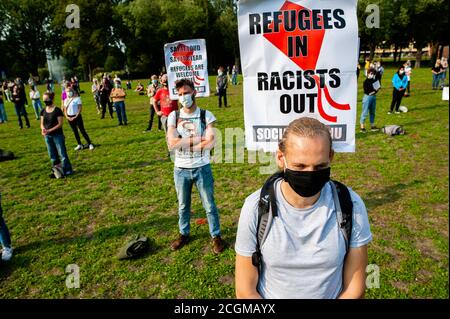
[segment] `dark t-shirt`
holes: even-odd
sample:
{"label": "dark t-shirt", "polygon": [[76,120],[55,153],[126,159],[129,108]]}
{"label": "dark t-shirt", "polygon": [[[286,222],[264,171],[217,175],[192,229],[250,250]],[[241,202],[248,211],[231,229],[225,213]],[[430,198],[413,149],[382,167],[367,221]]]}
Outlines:
{"label": "dark t-shirt", "polygon": [[[58,117],[64,117],[64,115],[61,109],[57,107],[55,107],[53,111],[49,113],[50,112],[47,112],[45,107],[41,112],[41,115],[43,118],[44,129],[50,129],[54,127],[58,124]],[[62,127],[48,134],[52,136],[57,135],[63,134],[63,131]]]}
{"label": "dark t-shirt", "polygon": [[438,73],[441,72],[443,68],[441,67],[443,66],[441,66],[436,67],[435,65],[432,69],[433,71]]}
{"label": "dark t-shirt", "polygon": [[3,104],[3,92],[0,88],[0,104]]}
{"label": "dark t-shirt", "polygon": [[369,95],[374,92],[377,93],[377,90],[375,90],[374,85],[374,83],[378,81],[377,79],[366,79],[363,84],[364,92],[364,94]]}

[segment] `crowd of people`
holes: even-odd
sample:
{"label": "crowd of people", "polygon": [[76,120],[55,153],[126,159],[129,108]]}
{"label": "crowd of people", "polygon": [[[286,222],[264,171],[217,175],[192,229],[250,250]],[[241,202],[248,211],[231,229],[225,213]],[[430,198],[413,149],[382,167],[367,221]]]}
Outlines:
{"label": "crowd of people", "polygon": [[[358,298],[364,296],[367,259],[367,245],[373,240],[365,204],[356,193],[342,184],[330,179],[331,166],[334,156],[330,131],[324,124],[313,118],[303,117],[290,123],[281,138],[276,156],[279,172],[269,178],[262,188],[247,197],[241,211],[235,244],[236,258],[236,294],[238,298]],[[149,118],[147,132],[152,130],[155,113],[158,118],[158,129],[164,129],[169,156],[174,156],[173,180],[178,202],[178,236],[170,245],[170,250],[177,251],[190,242],[192,187],[196,185],[208,221],[212,250],[216,254],[222,253],[226,245],[221,236],[220,215],[214,197],[214,180],[210,156],[216,140],[214,127],[217,120],[212,112],[197,106],[195,83],[188,79],[179,80],[174,84],[179,100],[170,99],[167,73],[159,76],[152,75],[146,90],[141,82],[136,87],[136,93],[146,92],[149,99]],[[44,107],[39,103],[41,96],[34,83],[28,83],[31,87],[30,95],[52,165],[52,179],[72,175],[74,171],[68,156],[62,124],[67,120],[78,144],[75,151],[84,149],[79,132],[83,136],[89,149],[95,149],[83,124],[81,93],[78,81],[74,78],[64,82],[60,109],[55,102],[55,93],[48,89],[42,96]],[[91,89],[98,114],[104,119],[107,106],[112,119],[115,110],[120,125],[127,125],[128,121],[125,106],[126,92],[117,76],[113,79],[105,73],[100,84],[97,79],[93,80]],[[364,92],[360,122],[362,132],[366,132],[365,121],[369,117],[370,129],[375,131],[376,97],[381,88],[384,69],[380,62],[370,62],[365,69]],[[411,94],[412,64],[408,61],[399,67],[392,79],[393,97],[388,114],[399,113],[402,98]],[[14,104],[21,128],[23,115],[28,128],[30,124],[24,106],[27,102],[23,83],[18,79],[12,87],[6,86],[10,93],[0,90],[0,106],[5,95]],[[228,82],[237,85],[236,76],[220,66],[216,83],[219,107],[228,107],[226,93]],[[8,229],[3,218],[0,197],[0,238],[3,260],[10,260],[13,250]],[[442,60],[433,67],[433,76],[445,77],[445,65]],[[131,90],[131,82],[127,82],[126,88]],[[3,113],[4,107],[0,107],[0,117]]]}
{"label": "crowd of people", "polygon": [[[365,79],[363,83],[363,89],[364,93],[362,101],[362,110],[360,120],[360,132],[366,133],[365,121],[369,118],[371,131],[378,131],[379,129],[375,124],[376,108],[377,100],[376,96],[382,87],[382,80],[384,72],[384,68],[380,61],[372,61],[366,58],[364,69]],[[388,115],[395,114],[400,114],[408,109],[401,105],[403,98],[411,96],[411,85],[413,69],[411,61],[407,60],[404,64],[400,65],[396,72],[391,79],[393,90],[391,103],[387,113]],[[448,66],[447,58],[443,57],[442,59],[437,59],[435,64],[432,69],[433,77],[433,82],[432,86],[433,90],[442,89],[445,85]],[[358,63],[357,75],[359,78],[361,66]]]}

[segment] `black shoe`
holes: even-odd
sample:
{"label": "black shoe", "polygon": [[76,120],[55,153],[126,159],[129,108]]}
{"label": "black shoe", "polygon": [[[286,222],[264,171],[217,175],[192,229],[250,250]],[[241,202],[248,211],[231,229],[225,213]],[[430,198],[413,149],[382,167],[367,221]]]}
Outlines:
{"label": "black shoe", "polygon": [[367,130],[365,128],[361,128],[360,131],[362,133],[367,133]]}
{"label": "black shoe", "polygon": [[117,124],[120,126],[121,126],[124,124],[122,123]]}
{"label": "black shoe", "polygon": [[55,175],[52,173],[50,175],[49,173],[49,178],[54,179],[56,179]]}

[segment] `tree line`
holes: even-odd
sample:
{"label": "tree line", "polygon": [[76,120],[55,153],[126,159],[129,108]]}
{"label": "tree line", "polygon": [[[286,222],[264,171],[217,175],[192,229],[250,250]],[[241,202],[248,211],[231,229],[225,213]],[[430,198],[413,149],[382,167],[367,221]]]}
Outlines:
{"label": "tree line", "polygon": [[[163,47],[165,43],[183,39],[202,38],[206,39],[210,69],[223,65],[228,66],[239,63],[239,50],[237,20],[237,0],[78,0],[1,0],[0,5],[0,70],[11,76],[19,76],[38,75],[38,70],[46,67],[46,54],[64,57],[67,69],[81,77],[87,78],[91,75],[102,71],[125,70],[134,75],[147,77],[151,73],[159,72],[164,64]],[[448,28],[448,0],[359,0],[358,5],[359,26],[362,50],[366,50],[373,56],[377,47],[389,48],[392,46],[398,49],[413,43],[420,53],[430,43],[434,49],[433,55],[437,56],[439,47],[448,44],[446,33]],[[80,28],[68,28],[66,22],[70,12],[65,11],[72,2],[79,6]],[[369,28],[366,22],[371,13],[365,11],[370,4],[379,6],[379,28]],[[416,59],[420,62],[421,57],[419,53]]]}

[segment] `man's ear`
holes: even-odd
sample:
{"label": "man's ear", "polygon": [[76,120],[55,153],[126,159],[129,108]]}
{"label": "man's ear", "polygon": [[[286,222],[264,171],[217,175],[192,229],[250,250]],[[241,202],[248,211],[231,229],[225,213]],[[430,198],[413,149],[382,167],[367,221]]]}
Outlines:
{"label": "man's ear", "polygon": [[285,166],[284,155],[281,151],[281,150],[278,149],[275,155],[276,159],[276,161],[277,165],[280,170],[284,170]]}

